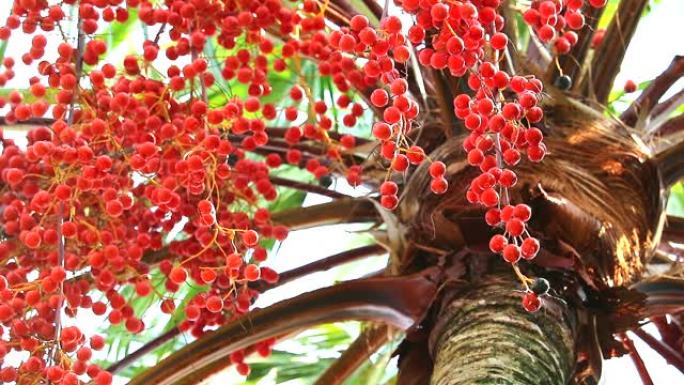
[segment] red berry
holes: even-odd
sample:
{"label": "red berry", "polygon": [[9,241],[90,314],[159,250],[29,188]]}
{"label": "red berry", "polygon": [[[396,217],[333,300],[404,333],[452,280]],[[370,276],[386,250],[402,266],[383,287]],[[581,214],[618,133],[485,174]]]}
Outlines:
{"label": "red berry", "polygon": [[634,81],[630,79],[631,80],[627,80],[624,85],[624,92],[629,93],[635,92],[637,89],[637,85]]}
{"label": "red berry", "polygon": [[212,295],[207,298],[206,303],[206,307],[210,312],[215,313],[222,311],[223,307],[223,301],[219,296],[215,295]]}
{"label": "red berry", "polygon": [[504,260],[509,263],[517,263],[520,258],[520,249],[517,245],[511,244],[509,244],[504,247],[502,254]]}
{"label": "red berry", "polygon": [[429,171],[430,175],[434,178],[438,178],[444,176],[446,172],[446,166],[443,162],[439,161],[436,161],[430,164]]}
{"label": "red berry", "polygon": [[259,279],[260,275],[260,270],[257,265],[252,264],[248,264],[250,265],[245,266],[244,273],[245,278],[249,281],[255,281]]}
{"label": "red berry", "polygon": [[390,90],[393,95],[400,95],[406,93],[408,89],[408,84],[406,80],[402,78],[400,78],[393,80],[390,84]]}
{"label": "red berry", "polygon": [[179,285],[185,282],[187,278],[187,274],[186,270],[182,267],[178,266],[173,268],[169,274],[169,279],[174,283]]}
{"label": "red berry", "polygon": [[540,245],[538,239],[531,237],[527,237],[522,243],[521,247],[521,251],[522,257],[528,260],[535,258],[540,249]]}
{"label": "red berry", "polygon": [[506,46],[508,43],[508,38],[504,33],[498,32],[493,35],[490,41],[491,47],[497,50],[503,50]]}
{"label": "red berry", "polygon": [[493,226],[497,226],[501,221],[500,215],[500,211],[498,209],[492,208],[485,213],[485,220],[488,225]]}
{"label": "red berry", "polygon": [[39,233],[35,231],[28,231],[30,232],[26,232],[23,238],[23,241],[26,246],[31,249],[35,249],[39,247],[42,241],[41,237]]}
{"label": "red berry", "polygon": [[373,126],[372,132],[374,137],[380,140],[389,140],[392,134],[392,130],[389,124],[382,122],[376,122]]}
{"label": "red berry", "polygon": [[200,275],[201,280],[205,283],[212,283],[217,277],[217,273],[213,270],[209,268],[208,268],[201,270]]}
{"label": "red berry", "polygon": [[252,247],[257,245],[259,237],[257,232],[253,230],[249,230],[242,232],[241,238],[243,243],[248,247]]}
{"label": "red berry", "polygon": [[501,175],[499,177],[499,183],[504,187],[508,188],[512,187],[516,184],[517,180],[517,176],[516,175],[512,170],[508,169],[505,169],[501,171]]}
{"label": "red berry", "polygon": [[380,187],[380,191],[381,195],[396,195],[398,192],[398,187],[396,183],[392,181],[386,181],[382,183]]}
{"label": "red berry", "polygon": [[595,8],[600,8],[605,6],[608,0],[589,0],[590,5]]}
{"label": "red berry", "polygon": [[112,383],[112,374],[104,370],[101,370],[95,377],[95,385],[111,385]]}
{"label": "red berry", "polygon": [[510,234],[511,236],[516,237],[522,235],[522,234],[525,229],[525,224],[520,219],[516,218],[513,218],[506,222],[506,232]]}
{"label": "red berry", "polygon": [[398,203],[398,197],[395,195],[383,195],[381,198],[381,205],[386,208],[386,209],[391,210],[395,209]]}
{"label": "red berry", "polygon": [[467,157],[468,163],[473,166],[479,165],[484,159],[484,155],[482,151],[476,148],[468,152]]}
{"label": "red berry", "polygon": [[351,18],[350,22],[350,26],[352,30],[357,32],[361,30],[369,25],[369,21],[367,17],[362,15],[356,15]]}
{"label": "red berry", "polygon": [[236,365],[236,369],[239,374],[243,376],[248,376],[251,370],[249,365],[243,362],[241,362]]}
{"label": "red berry", "polygon": [[408,158],[403,154],[396,154],[392,162],[392,167],[395,171],[399,172],[403,172],[404,171],[408,168],[409,164]]}
{"label": "red berry", "polygon": [[489,242],[489,247],[492,252],[497,253],[501,253],[504,249],[508,242],[506,238],[502,235],[498,234],[493,236],[492,237]]}
{"label": "red berry", "polygon": [[18,184],[22,181],[24,177],[24,173],[25,172],[20,169],[16,168],[10,168],[5,171],[5,179],[10,186],[14,186]]}
{"label": "red berry", "polygon": [[391,106],[387,108],[386,108],[384,112],[383,113],[383,118],[387,123],[392,124],[399,122],[401,118],[401,112],[397,107]]}
{"label": "red berry", "polygon": [[492,188],[491,187],[486,189],[480,194],[480,202],[487,207],[491,207],[497,205],[499,201],[499,196],[497,192]]}
{"label": "red berry", "polygon": [[532,127],[534,128],[527,129],[525,133],[525,138],[528,143],[532,145],[538,145],[543,139],[543,135],[541,131],[537,128]]}
{"label": "red berry", "polygon": [[421,147],[417,146],[411,146],[407,152],[406,151],[406,156],[407,156],[410,162],[410,163],[415,165],[419,164],[425,159],[425,155],[424,151]]}
{"label": "red berry", "polygon": [[542,161],[545,156],[546,152],[546,150],[544,144],[539,144],[541,145],[529,146],[527,149],[527,155],[529,160],[533,162],[538,162]]}
{"label": "red berry", "polygon": [[520,153],[519,151],[511,148],[510,148],[503,152],[503,159],[505,163],[511,166],[514,166],[518,164],[521,158]]}
{"label": "red berry", "polygon": [[541,302],[539,298],[534,292],[528,292],[523,295],[522,304],[525,310],[529,312],[535,312],[541,308]]}
{"label": "red berry", "polygon": [[106,211],[109,216],[113,217],[117,217],[121,215],[122,215],[124,208],[122,203],[118,200],[111,200],[106,203],[105,208]]}
{"label": "red berry", "polygon": [[501,210],[501,219],[506,222],[510,220],[513,216],[513,213],[514,207],[510,205],[505,205]]}
{"label": "red berry", "polygon": [[375,89],[371,94],[370,100],[371,99],[372,104],[377,107],[383,107],[387,105],[389,101],[389,96],[387,92],[383,89]]}
{"label": "red berry", "polygon": [[430,186],[433,193],[438,194],[442,194],[446,192],[448,188],[448,183],[446,179],[442,177],[438,177],[433,179]]}
{"label": "red berry", "polygon": [[528,205],[524,204],[519,204],[514,207],[513,211],[513,215],[514,217],[519,219],[524,222],[526,222],[530,219],[531,215],[531,209]]}

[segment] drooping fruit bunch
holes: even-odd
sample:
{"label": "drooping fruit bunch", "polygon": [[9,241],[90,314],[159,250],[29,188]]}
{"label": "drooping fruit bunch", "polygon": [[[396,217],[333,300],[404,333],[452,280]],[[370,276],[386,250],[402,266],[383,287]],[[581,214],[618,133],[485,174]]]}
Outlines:
{"label": "drooping fruit bunch", "polygon": [[[464,77],[472,93],[457,95],[453,101],[454,114],[470,132],[463,144],[469,164],[482,171],[471,183],[466,195],[467,201],[486,207],[485,220],[492,227],[503,229],[503,234],[493,235],[488,246],[512,265],[527,289],[533,281],[522,274],[516,265],[521,258],[528,260],[534,259],[540,248],[540,242],[530,234],[526,225],[532,214],[529,206],[523,203],[514,204],[510,201],[508,189],[516,185],[517,177],[512,168],[520,162],[524,153],[531,162],[541,162],[546,153],[542,131],[534,125],[543,120],[543,111],[539,104],[543,96],[543,83],[532,76],[515,74],[510,63],[509,40],[503,32],[505,21],[500,12],[501,0],[487,0],[452,2],[402,0],[400,4],[404,11],[414,15],[416,23],[407,32],[408,39],[417,49],[419,64],[437,71],[448,71],[452,77]],[[586,6],[584,0],[533,1],[531,6],[524,14],[524,19],[533,29],[543,44],[551,44],[557,54],[567,54],[576,42],[576,34],[571,31],[585,27],[582,11]],[[393,134],[400,140],[410,116],[399,125],[394,119],[395,111],[386,108],[383,122],[375,123],[374,135],[383,141],[383,155],[387,145],[394,151]],[[436,193],[445,193],[449,185],[445,179],[446,165],[438,161],[431,164],[429,170],[432,177],[431,190]],[[397,186],[388,181],[381,186],[382,204],[389,209],[397,205]],[[374,90],[371,100],[378,108],[387,105],[387,91]],[[402,162],[399,154],[394,157],[391,165],[400,164],[396,171],[402,171],[407,162]],[[597,8],[606,4],[604,0],[591,0],[590,5]],[[504,70],[498,65],[504,59],[510,67]],[[389,83],[391,90],[397,81],[391,78]],[[534,306],[524,305],[529,311],[537,310]],[[528,297],[538,295],[528,289]]]}
{"label": "drooping fruit bunch", "polygon": [[[363,183],[363,167],[353,151],[364,138],[353,136],[372,111],[379,116],[365,136],[379,140],[379,155],[391,173],[403,173],[428,159],[423,149],[413,143],[410,135],[420,119],[419,103],[414,97],[415,78],[407,73],[413,54],[422,67],[465,78],[472,92],[455,97],[452,111],[470,132],[464,143],[468,162],[482,171],[467,191],[467,200],[487,207],[486,222],[504,232],[491,238],[490,247],[515,266],[520,258],[533,259],[540,244],[525,228],[532,212],[526,204],[510,202],[508,191],[517,182],[513,167],[525,156],[531,161],[541,161],[545,154],[542,132],[533,126],[544,117],[539,104],[543,88],[539,80],[498,68],[508,46],[499,0],[428,1],[406,0],[396,2],[416,23],[410,27],[397,15],[387,15],[377,22],[361,15],[342,19],[331,3],[312,0],[163,0],[15,0],[0,33],[22,64],[33,69],[26,83],[0,100],[5,123],[29,126],[26,146],[0,134],[0,212],[2,216],[0,239],[0,359],[11,353],[22,359],[20,365],[2,365],[1,382],[109,385],[113,375],[92,362],[92,351],[105,348],[102,335],[85,335],[73,319],[88,311],[135,334],[147,329],[142,315],[131,305],[137,298],[152,297],[162,313],[182,316],[179,330],[197,336],[248,311],[258,294],[254,282],[276,283],[279,274],[264,265],[270,243],[286,239],[289,230],[271,220],[271,208],[279,192],[271,171],[300,168],[321,182],[335,172],[353,186]],[[572,41],[570,29],[580,28],[583,0],[534,1],[526,16],[543,42],[552,43],[561,54]],[[147,34],[120,60],[109,59],[122,50],[108,36],[119,26],[132,22],[142,23]],[[446,164],[430,160],[431,190],[439,195],[448,191]],[[399,186],[389,178],[380,187],[380,203],[389,210],[399,205]],[[274,342],[269,339],[231,358],[241,374],[250,372],[243,356],[252,350],[266,356]],[[0,84],[17,83],[15,58],[5,57]],[[328,92],[311,83],[311,72],[330,79]],[[12,36],[30,37],[30,46],[12,46]],[[203,290],[183,299],[183,289],[192,283]],[[529,297],[524,307],[534,311],[539,304]]]}
{"label": "drooping fruit bunch", "polygon": [[[567,54],[577,43],[577,35],[574,31],[582,29],[585,25],[585,17],[583,11],[585,4],[585,0],[565,0],[561,1],[549,0],[535,0],[524,14],[522,19],[534,30],[539,41],[543,44],[549,44],[557,54]],[[587,0],[591,7],[598,8],[604,7],[608,0]]]}

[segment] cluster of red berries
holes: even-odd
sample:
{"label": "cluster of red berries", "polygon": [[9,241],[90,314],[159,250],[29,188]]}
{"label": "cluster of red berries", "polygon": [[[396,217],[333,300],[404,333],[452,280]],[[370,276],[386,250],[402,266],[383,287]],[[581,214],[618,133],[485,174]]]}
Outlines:
{"label": "cluster of red berries", "polygon": [[274,337],[266,340],[262,341],[247,349],[239,350],[231,353],[230,358],[231,363],[235,366],[238,373],[243,376],[248,376],[250,373],[250,366],[244,362],[246,355],[250,354],[252,351],[256,351],[257,354],[262,357],[268,357],[271,353],[273,347],[277,341]]}
{"label": "cluster of red berries", "polygon": [[[149,26],[169,24],[172,44],[164,53],[172,61],[202,50],[207,39],[214,34],[223,47],[230,50],[243,35],[256,50],[239,50],[225,61],[221,76],[248,85],[249,98],[232,98],[215,109],[199,96],[201,87],[208,89],[216,84],[206,58],[199,57],[184,65],[170,64],[163,75],[155,73],[150,64],[158,59],[159,47],[155,41],[144,41],[141,56],[127,56],[121,68],[101,60],[108,47],[103,41],[87,36],[81,53],[73,40],[50,46],[45,35],[36,34],[23,60],[26,64],[42,59],[46,51],[56,48],[57,60],[40,62],[28,89],[35,101],[26,104],[24,94],[15,91],[1,101],[12,108],[5,118],[8,123],[52,115],[54,124],[29,130],[27,149],[1,136],[0,177],[4,183],[1,193],[3,239],[0,243],[0,270],[7,283],[0,293],[0,320],[22,344],[2,340],[3,355],[13,350],[29,353],[26,361],[18,367],[4,366],[0,379],[6,382],[40,378],[67,384],[81,384],[86,374],[98,385],[111,384],[111,375],[89,361],[85,354],[87,339],[67,320],[59,320],[62,310],[70,318],[87,309],[136,334],[144,330],[145,324],[121,290],[132,285],[138,297],[156,296],[163,313],[183,312],[185,319],[179,326],[197,336],[248,311],[258,293],[247,285],[252,281],[277,282],[278,273],[260,264],[267,259],[268,250],[259,245],[260,239],[284,240],[288,229],[272,223],[265,203],[277,198],[277,190],[269,178],[269,170],[281,166],[282,155],[297,166],[302,152],[287,133],[283,138],[282,152],[269,153],[265,160],[247,159],[244,151],[253,151],[269,142],[266,121],[276,118],[277,106],[259,101],[270,93],[267,71],[285,71],[285,60],[267,58],[274,44],[256,31],[277,24],[285,31],[315,18],[288,9],[276,1],[254,2],[248,10],[217,8],[217,3],[205,1],[172,1],[156,6],[146,1],[82,1],[64,1],[78,8],[81,32],[87,35],[97,32],[97,21],[126,22],[130,9],[139,5],[139,17]],[[23,26],[23,32],[50,31],[65,15],[44,2],[16,1],[6,27],[0,29],[1,37],[8,38],[11,31]],[[180,230],[186,240],[171,242],[159,269],[167,277],[162,293],[151,283],[146,255],[163,247],[165,235]],[[209,289],[189,300],[183,309],[176,309],[176,292],[189,278]],[[320,114],[320,126],[301,129],[309,137],[318,137],[325,129],[325,105],[318,102],[315,111]],[[329,173],[316,159],[309,159],[305,168],[320,176]],[[13,59],[5,58],[2,82],[12,78]],[[343,148],[354,147],[353,136],[340,139]],[[76,63],[81,60],[91,67],[78,74]],[[91,299],[93,289],[106,294],[101,301]],[[354,102],[351,111],[358,117],[364,110]],[[79,76],[88,77],[89,88],[81,88]],[[60,343],[50,343],[59,332],[62,336]],[[86,270],[93,280],[78,278]],[[310,28],[321,30],[322,26],[309,22]],[[75,331],[77,338],[66,337]]]}
{"label": "cluster of red berries", "polygon": [[[567,54],[577,42],[577,35],[574,31],[585,27],[585,19],[581,9],[585,6],[585,0],[565,0],[561,1],[553,0],[535,0],[524,14],[523,19],[527,24],[533,28],[538,38],[542,43],[551,45],[556,53],[561,54]],[[592,7],[599,8],[605,6],[608,0],[589,0],[588,2]]]}
{"label": "cluster of red berries", "polygon": [[[516,264],[521,258],[532,260],[540,249],[539,241],[530,235],[525,227],[531,216],[531,208],[524,204],[511,205],[508,190],[516,184],[517,176],[511,168],[520,163],[523,152],[531,162],[540,162],[546,154],[542,131],[533,126],[543,120],[543,110],[539,105],[543,89],[541,81],[531,76],[519,76],[499,69],[498,62],[508,48],[508,37],[502,32],[505,20],[499,13],[500,0],[491,0],[456,2],[420,2],[416,0],[402,0],[401,5],[405,12],[415,14],[416,23],[408,31],[408,41],[419,47],[418,60],[422,65],[439,70],[448,70],[453,77],[465,77],[473,95],[461,94],[453,99],[454,113],[470,132],[463,145],[469,164],[480,169],[481,173],[471,183],[466,195],[467,201],[486,207],[485,220],[490,226],[503,229],[503,234],[494,235],[490,241],[490,250],[499,254],[509,263]],[[584,0],[551,1],[546,0],[533,2],[523,16],[542,42],[553,44],[557,54],[566,54],[577,41],[575,30],[582,28],[585,23],[582,11]],[[432,178],[431,189],[437,193],[443,193],[449,188],[444,175],[447,167],[439,162],[433,162],[429,168]],[[397,205],[396,186],[391,182],[385,182],[381,187],[381,201],[385,207],[392,208]],[[378,139],[387,140],[397,129],[389,130],[386,122],[379,122],[372,131]],[[375,90],[370,101],[379,106],[385,106],[386,94]],[[526,308],[535,310],[534,301],[531,296],[526,296]],[[600,7],[605,4],[605,0],[590,0],[591,6]]]}

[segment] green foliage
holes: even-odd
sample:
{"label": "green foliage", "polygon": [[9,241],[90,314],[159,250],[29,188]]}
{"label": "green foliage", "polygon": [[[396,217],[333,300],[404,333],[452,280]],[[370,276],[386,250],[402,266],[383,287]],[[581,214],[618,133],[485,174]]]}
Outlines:
{"label": "green foliage", "polygon": [[380,22],[370,10],[363,1],[359,0],[348,0],[353,9],[357,11],[358,13],[367,16],[371,24],[376,25]]}
{"label": "green foliage", "polygon": [[333,324],[323,325],[306,331],[282,344],[277,345],[271,355],[265,358],[252,358],[247,360],[250,364],[252,370],[245,384],[256,384],[268,377],[277,384],[293,380],[300,384],[312,384],[316,379],[353,340],[359,333],[358,323],[350,323],[348,324]]}
{"label": "green foliage", "polygon": [[614,85],[614,90],[610,94],[608,100],[609,100],[605,112],[608,116],[614,116],[618,115],[626,109],[641,91],[648,87],[652,80],[647,80],[637,84],[637,91],[632,93],[626,93],[622,84],[618,84]]}
{"label": "green foliage", "polygon": [[[608,26],[615,15],[616,11],[617,11],[620,0],[609,0],[605,7],[601,18],[598,24],[598,28],[605,28]],[[653,7],[661,3],[662,0],[649,0],[641,17],[645,16],[653,10]]]}
{"label": "green foliage", "polygon": [[0,60],[1,62],[4,58],[7,48],[9,40],[4,40],[0,42]]}
{"label": "green foliage", "polygon": [[125,41],[131,38],[132,33],[135,28],[141,25],[138,16],[138,12],[136,8],[129,8],[129,17],[124,23],[114,22],[108,24],[107,29],[103,31],[102,35],[106,37],[106,41],[108,49],[111,52],[117,48]]}
{"label": "green foliage", "polygon": [[[257,385],[290,383],[304,385],[313,384],[318,378],[353,341],[359,334],[361,325],[355,322],[323,325],[306,331],[294,338],[284,343],[276,345],[276,348],[268,358],[248,358],[252,371],[244,385]],[[391,384],[396,372],[388,369],[388,364],[396,346],[389,344],[363,364],[344,384],[349,385],[372,385]]]}
{"label": "green foliage", "polygon": [[[18,89],[0,88],[0,97],[8,97],[11,92],[15,91],[19,92],[22,96],[25,103],[32,103],[38,100],[28,89]],[[46,88],[46,95],[42,99],[49,103],[54,103],[57,92],[55,89]],[[3,48],[0,46],[0,50]],[[0,60],[2,60],[1,56]]]}
{"label": "green foliage", "polygon": [[684,184],[679,183],[672,187],[670,192],[670,196],[667,203],[667,211],[669,214],[681,217],[684,217]]}

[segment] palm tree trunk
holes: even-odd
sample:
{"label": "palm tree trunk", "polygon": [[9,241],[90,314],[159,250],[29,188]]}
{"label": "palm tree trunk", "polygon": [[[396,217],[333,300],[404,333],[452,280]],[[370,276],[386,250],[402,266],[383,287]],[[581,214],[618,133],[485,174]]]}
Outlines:
{"label": "palm tree trunk", "polygon": [[463,385],[486,384],[521,385],[561,385],[566,384],[575,364],[574,335],[574,317],[565,302],[547,295],[544,300],[544,307],[536,313],[527,313],[521,305],[521,293],[515,283],[497,278],[489,278],[486,282],[463,296],[458,296],[443,308],[431,342],[435,362],[430,385]]}

